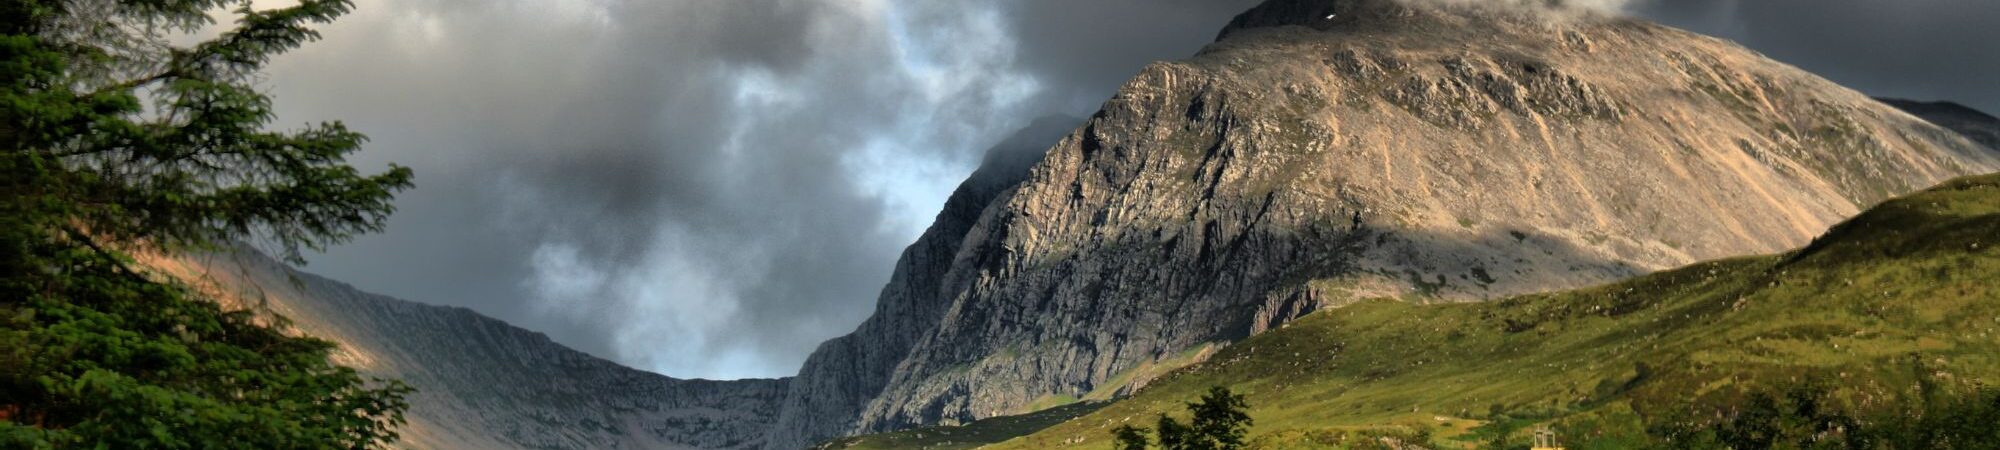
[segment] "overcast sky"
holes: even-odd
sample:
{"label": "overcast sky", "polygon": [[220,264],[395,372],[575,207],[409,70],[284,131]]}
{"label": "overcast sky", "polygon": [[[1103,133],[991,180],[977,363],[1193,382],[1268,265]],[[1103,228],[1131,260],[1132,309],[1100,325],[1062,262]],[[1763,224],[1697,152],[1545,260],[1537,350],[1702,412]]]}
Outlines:
{"label": "overcast sky", "polygon": [[[373,138],[356,162],[370,168],[394,161],[417,171],[417,188],[401,195],[389,229],[313,258],[309,270],[376,292],[422,302],[469,307],[602,357],[681,378],[787,377],[821,340],[848,332],[869,314],[899,251],[916,237],[984,150],[1037,117],[1060,113],[1084,117],[1145,62],[1189,56],[1252,0],[1023,0],[1015,1],[763,0],[356,0],[357,12],[323,28],[325,39],[277,59],[264,85],[276,96],[281,126],[337,118]],[[2000,106],[2000,0],[1660,0],[1630,7],[1637,14],[1734,40],[1865,91],[1921,99],[1955,99],[1992,112]]]}

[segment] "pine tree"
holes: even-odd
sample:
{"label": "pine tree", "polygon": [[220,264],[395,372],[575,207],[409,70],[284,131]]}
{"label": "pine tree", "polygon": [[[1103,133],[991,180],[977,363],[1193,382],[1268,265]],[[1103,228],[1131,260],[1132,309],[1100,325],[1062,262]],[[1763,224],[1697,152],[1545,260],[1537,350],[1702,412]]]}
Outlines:
{"label": "pine tree", "polygon": [[1242,396],[1231,393],[1228,389],[1216,385],[1199,402],[1187,404],[1192,415],[1190,426],[1193,438],[1188,450],[1233,450],[1242,448],[1248,429],[1252,421],[1245,411],[1248,406]]}
{"label": "pine tree", "polygon": [[[302,262],[301,253],[382,229],[394,193],[410,186],[411,172],[395,165],[378,174],[364,174],[344,161],[366,138],[336,122],[272,132],[271,100],[251,85],[269,58],[319,37],[309,26],[330,22],[353,7],[347,0],[304,0],[285,8],[255,10],[244,0],[9,0],[0,6],[0,216],[0,448],[379,448],[395,440],[410,388],[391,380],[365,380],[353,370],[329,363],[330,342],[291,336],[256,323],[249,312],[227,311],[186,287],[136,267],[124,251],[140,247],[172,252],[263,242],[292,262]],[[214,38],[190,45],[175,45],[170,38],[211,25],[210,11],[233,10],[234,26]]]}
{"label": "pine tree", "polygon": [[1149,444],[1148,430],[1141,427],[1134,427],[1130,425],[1122,425],[1113,430],[1114,440],[1114,449],[1119,450],[1145,450]]}
{"label": "pine tree", "polygon": [[[1165,414],[1160,414],[1156,423],[1159,448],[1166,450],[1237,450],[1243,448],[1248,431],[1253,422],[1246,412],[1248,406],[1243,396],[1234,394],[1226,388],[1215,385],[1197,402],[1186,403],[1192,416],[1189,423],[1185,424]],[[1121,450],[1144,450],[1148,443],[1147,434],[1150,430],[1128,426],[1113,429],[1115,447]]]}

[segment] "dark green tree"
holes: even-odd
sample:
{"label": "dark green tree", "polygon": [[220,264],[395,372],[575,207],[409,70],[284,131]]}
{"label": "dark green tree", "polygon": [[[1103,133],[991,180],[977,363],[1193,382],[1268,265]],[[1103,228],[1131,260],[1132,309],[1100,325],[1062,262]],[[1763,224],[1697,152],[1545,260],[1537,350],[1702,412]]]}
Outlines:
{"label": "dark green tree", "polygon": [[1188,449],[1195,440],[1191,429],[1163,412],[1157,419],[1158,435],[1160,448],[1170,450]]}
{"label": "dark green tree", "polygon": [[1199,402],[1187,404],[1191,415],[1190,428],[1192,433],[1187,450],[1232,450],[1241,448],[1252,420],[1246,413],[1248,406],[1243,396],[1234,394],[1224,387],[1214,386]]}
{"label": "dark green tree", "polygon": [[1134,427],[1130,425],[1121,425],[1113,430],[1115,450],[1145,450],[1150,443],[1149,430],[1141,427]]}
{"label": "dark green tree", "polygon": [[[1192,417],[1186,425],[1164,413],[1159,416],[1157,426],[1159,448],[1167,450],[1234,450],[1243,448],[1252,419],[1246,413],[1248,406],[1243,397],[1220,386],[1214,386],[1197,402],[1186,403]],[[1113,430],[1115,446],[1121,450],[1146,449],[1148,429],[1122,426]]]}
{"label": "dark green tree", "polygon": [[1874,442],[1890,448],[1913,449],[2000,449],[2000,389],[1989,389],[1968,393],[1939,393],[1926,400],[1922,410],[1886,414],[1861,432]]}
{"label": "dark green tree", "polygon": [[[379,174],[364,174],[344,161],[366,138],[335,122],[276,132],[266,127],[273,117],[270,99],[252,87],[258,72],[271,57],[319,37],[309,26],[329,22],[352,8],[347,0],[304,0],[287,7],[256,11],[246,0],[7,0],[0,4],[0,210],[0,448],[377,448],[394,441],[409,389],[395,381],[366,379],[327,360],[332,344],[260,326],[249,311],[223,311],[210,299],[133,264],[124,251],[144,249],[170,252],[219,248],[245,241],[265,245],[292,262],[302,262],[301,249],[319,249],[383,227],[394,193],[410,186],[410,171],[393,165]],[[177,46],[174,39],[212,25],[214,11],[231,11],[235,23],[211,39]]]}
{"label": "dark green tree", "polygon": [[1649,427],[1660,439],[1662,448],[1701,450],[1716,449],[1801,449],[1854,450],[1878,448],[1865,429],[1867,424],[1832,403],[1833,392],[1826,380],[1810,378],[1805,381],[1780,388],[1760,388],[1745,393],[1723,420],[1709,422],[1678,414],[1663,414]]}

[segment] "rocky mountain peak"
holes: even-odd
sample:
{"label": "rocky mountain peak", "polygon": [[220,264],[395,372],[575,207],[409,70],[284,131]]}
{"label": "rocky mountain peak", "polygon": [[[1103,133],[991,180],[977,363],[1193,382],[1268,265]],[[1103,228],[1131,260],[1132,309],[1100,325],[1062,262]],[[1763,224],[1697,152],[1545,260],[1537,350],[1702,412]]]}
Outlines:
{"label": "rocky mountain peak", "polygon": [[1272,0],[1237,17],[1215,42],[1190,59],[1147,66],[1069,134],[1053,141],[1025,174],[969,181],[927,233],[905,253],[873,316],[854,333],[823,345],[794,380],[767,449],[789,449],[837,435],[956,423],[1130,392],[1166,369],[1203,358],[1207,351],[1321,309],[1367,298],[1464,301],[1591,285],[1701,260],[1792,249],[1864,206],[1947,178],[2000,169],[2000,159],[1971,141],[1855,92],[1727,42],[1661,26],[1535,0],[1480,2],[1449,0]]}
{"label": "rocky mountain peak", "polygon": [[1697,261],[1795,248],[1866,205],[1951,177],[2000,169],[2000,119],[1958,105],[1885,100],[1906,112],[1730,43],[1550,0],[1271,0],[1238,16],[1197,56],[1147,66],[1088,118],[1042,118],[985,154],[982,166],[954,191],[927,231],[903,252],[870,317],[851,334],[822,343],[793,379],[725,381],[679,380],[627,368],[561,347],[543,336],[463,310],[403,302],[295,271],[261,256],[229,261],[170,259],[148,263],[186,280],[211,279],[232,309],[265,301],[309,334],[341,343],[338,362],[416,385],[405,443],[420,448],[662,448],[795,450],[830,437],[975,420],[1130,394],[1159,376],[1217,353],[1217,349],[1328,307],[1383,297],[1425,302],[1469,301],[1592,285]]}

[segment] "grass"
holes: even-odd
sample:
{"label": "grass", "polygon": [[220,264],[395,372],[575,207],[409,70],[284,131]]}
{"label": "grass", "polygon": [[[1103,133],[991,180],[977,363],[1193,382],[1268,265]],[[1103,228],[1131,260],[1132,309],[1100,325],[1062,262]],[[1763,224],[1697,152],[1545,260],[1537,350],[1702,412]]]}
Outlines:
{"label": "grass", "polygon": [[977,421],[961,426],[930,427],[897,432],[836,439],[817,445],[815,449],[873,450],[888,449],[925,449],[946,450],[971,449],[1038,431],[1052,425],[1076,418],[1105,406],[1106,402],[1073,402],[1027,414],[991,418]]}
{"label": "grass", "polygon": [[1958,179],[1926,191],[1886,202],[1835,228],[1805,248],[1790,253],[1707,262],[1595,288],[1517,297],[1486,303],[1421,305],[1389,300],[1366,301],[1309,315],[1288,326],[1230,345],[1208,360],[1162,377],[1132,396],[986,449],[1103,448],[1112,427],[1127,423],[1149,425],[1158,413],[1175,412],[1210,386],[1222,385],[1246,395],[1252,410],[1254,448],[1365,448],[1384,437],[1425,440],[1430,448],[1471,448],[1494,439],[1516,438],[1536,424],[1563,429],[1570,448],[1629,448],[1646,443],[1645,427],[1670,417],[1719,418],[1738,408],[1748,392],[1772,389],[1808,378],[1835,380],[1836,407],[1859,410],[1895,409],[1910,403],[1920,378],[1945,379],[1960,387],[2000,384],[2000,282],[2000,175]]}
{"label": "grass", "polygon": [[1090,401],[1109,401],[1136,380],[1152,380],[1168,372],[1194,364],[1216,348],[1216,344],[1211,343],[1197,346],[1182,351],[1172,356],[1127,370],[1113,376],[1084,396],[1081,400]]}

